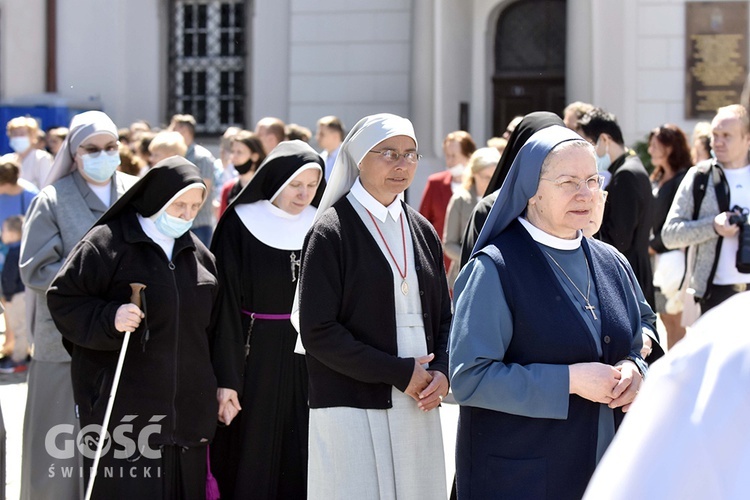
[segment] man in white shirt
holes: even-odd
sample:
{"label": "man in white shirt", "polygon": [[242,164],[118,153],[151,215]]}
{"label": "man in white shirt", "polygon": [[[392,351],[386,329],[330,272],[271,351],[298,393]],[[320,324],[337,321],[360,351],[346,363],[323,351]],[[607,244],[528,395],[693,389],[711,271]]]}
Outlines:
{"label": "man in white shirt", "polygon": [[[739,104],[718,108],[717,114],[712,121],[712,149],[716,158],[698,164],[687,172],[674,199],[662,231],[662,238],[667,249],[682,248],[692,245],[697,245],[696,258],[690,285],[694,290],[704,312],[717,305],[729,297],[750,287],[750,270],[742,265],[738,256],[740,245],[740,225],[734,216],[750,207],[750,166],[748,162],[748,151],[750,147],[750,118],[746,109]],[[695,200],[696,193],[702,193],[702,200]]]}

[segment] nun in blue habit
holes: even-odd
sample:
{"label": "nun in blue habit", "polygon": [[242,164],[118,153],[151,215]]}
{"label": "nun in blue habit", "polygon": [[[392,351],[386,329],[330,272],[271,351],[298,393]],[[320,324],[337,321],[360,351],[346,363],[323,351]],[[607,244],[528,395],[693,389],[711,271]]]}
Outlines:
{"label": "nun in blue habit", "polygon": [[597,171],[593,147],[576,133],[558,125],[535,132],[518,153],[474,247],[473,256],[456,280],[454,317],[450,337],[450,382],[460,409],[456,455],[458,499],[503,498],[580,499],[597,464],[638,391],[648,368],[640,356],[643,333],[655,334],[655,316],[644,300],[627,260],[611,246],[582,236],[599,196],[602,180]]}

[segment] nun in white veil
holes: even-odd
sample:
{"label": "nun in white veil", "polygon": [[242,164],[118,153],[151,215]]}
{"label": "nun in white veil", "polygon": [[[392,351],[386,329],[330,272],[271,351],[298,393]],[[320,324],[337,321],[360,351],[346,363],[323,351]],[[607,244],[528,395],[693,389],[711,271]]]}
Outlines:
{"label": "nun in white veil", "polygon": [[435,499],[447,497],[441,427],[437,408],[448,391],[446,351],[451,312],[440,241],[428,221],[399,199],[411,182],[419,160],[416,137],[410,120],[389,114],[377,114],[360,119],[344,141],[314,223],[304,245],[299,292],[299,328],[307,354],[310,405],[308,489],[309,498]]}

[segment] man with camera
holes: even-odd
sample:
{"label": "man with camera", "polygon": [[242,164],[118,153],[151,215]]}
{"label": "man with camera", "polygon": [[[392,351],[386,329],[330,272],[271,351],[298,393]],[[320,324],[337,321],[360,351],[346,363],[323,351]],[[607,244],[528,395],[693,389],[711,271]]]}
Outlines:
{"label": "man with camera", "polygon": [[731,105],[718,109],[712,123],[712,150],[714,158],[700,163],[689,170],[683,180],[675,197],[662,232],[662,238],[666,247],[671,249],[695,246],[695,257],[690,285],[701,305],[703,313],[735,294],[750,289],[750,226],[747,219],[748,208],[750,204],[750,166],[748,162],[748,152],[750,148],[750,118],[746,109],[740,105]]}

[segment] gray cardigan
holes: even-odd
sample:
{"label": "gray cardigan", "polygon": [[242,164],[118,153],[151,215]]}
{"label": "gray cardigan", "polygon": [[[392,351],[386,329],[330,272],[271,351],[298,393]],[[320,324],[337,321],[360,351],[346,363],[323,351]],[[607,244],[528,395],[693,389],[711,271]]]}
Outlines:
{"label": "gray cardigan", "polygon": [[691,245],[696,245],[697,249],[690,286],[695,290],[695,297],[703,298],[707,288],[707,284],[716,255],[716,250],[719,237],[713,226],[714,217],[721,212],[716,194],[712,177],[710,175],[697,220],[693,220],[694,201],[693,196],[693,182],[697,171],[707,172],[711,165],[712,160],[702,162],[688,170],[679,187],[673,201],[661,233],[663,244],[669,249],[684,248]]}
{"label": "gray cardigan", "polygon": [[[27,307],[33,307],[32,323],[30,329],[34,344],[34,359],[38,361],[55,362],[70,362],[70,357],[62,344],[62,338],[54,324],[47,307],[46,291],[70,252],[107,208],[91,189],[81,175],[75,171],[43,189],[30,204],[23,228],[20,259],[21,278],[33,297],[33,301],[27,301]],[[111,202],[115,201],[139,179],[120,172],[116,172],[111,187]]]}

